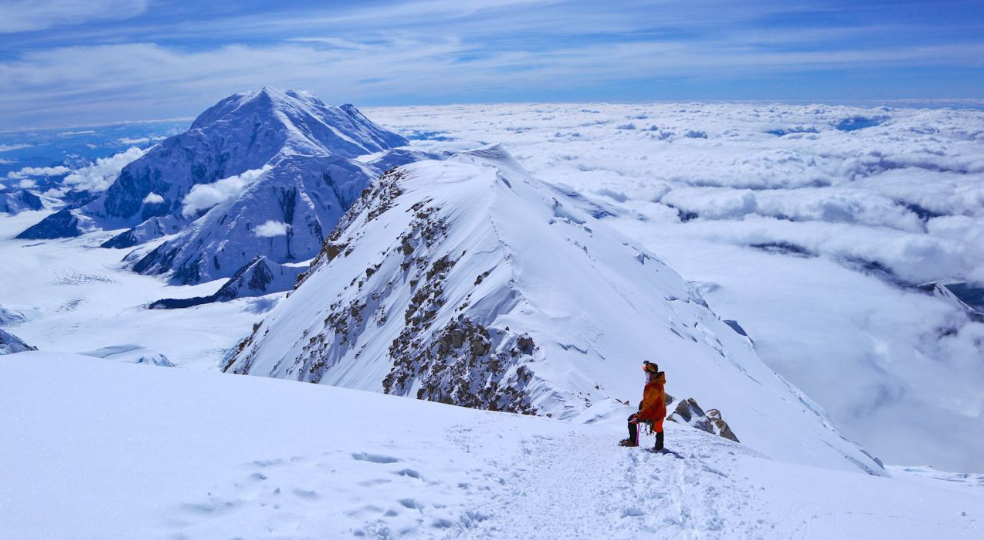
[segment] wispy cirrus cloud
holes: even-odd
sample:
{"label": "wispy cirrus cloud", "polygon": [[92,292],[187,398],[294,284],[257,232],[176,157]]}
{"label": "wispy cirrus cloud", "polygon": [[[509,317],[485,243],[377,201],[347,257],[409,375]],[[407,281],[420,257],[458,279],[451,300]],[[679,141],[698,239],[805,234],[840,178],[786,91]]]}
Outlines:
{"label": "wispy cirrus cloud", "polygon": [[130,18],[144,13],[149,6],[151,0],[88,0],[84,1],[66,0],[5,0],[0,3],[0,34],[43,30],[56,27],[103,20],[116,20]]}
{"label": "wispy cirrus cloud", "polygon": [[[122,21],[95,21],[62,29],[21,33],[23,39],[0,48],[0,128],[193,115],[225,95],[266,85],[312,90],[327,101],[384,104],[533,100],[816,99],[979,97],[984,40],[958,8],[948,8],[953,20],[940,20],[938,6],[914,2],[910,11],[880,11],[827,0],[784,2],[753,0],[734,6],[719,0],[697,3],[627,0],[614,6],[581,0],[520,0],[463,2],[431,0],[420,2],[322,3],[236,7],[218,1],[196,13],[180,2]],[[946,85],[933,75],[947,72]]]}

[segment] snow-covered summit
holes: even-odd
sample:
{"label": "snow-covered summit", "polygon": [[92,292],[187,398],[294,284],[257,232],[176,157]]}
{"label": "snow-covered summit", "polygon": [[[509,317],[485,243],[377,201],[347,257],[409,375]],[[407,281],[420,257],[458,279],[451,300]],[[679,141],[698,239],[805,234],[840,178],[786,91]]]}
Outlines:
{"label": "snow-covered summit", "polygon": [[[353,157],[407,144],[405,139],[375,125],[350,104],[334,107],[326,105],[311,93],[265,87],[258,91],[233,95],[221,101],[201,114],[191,126],[191,130],[237,132],[245,128],[252,138],[256,132],[254,144],[287,153],[292,152],[303,155],[330,155]],[[260,134],[254,126],[257,119],[270,126]]]}
{"label": "snow-covered summit", "polygon": [[499,146],[458,154],[445,161],[423,161],[392,170],[373,185],[343,218],[301,284],[262,323],[226,367],[227,371],[293,379],[401,395],[477,408],[528,413],[584,421],[629,415],[641,394],[643,359],[655,361],[667,372],[667,392],[718,409],[746,445],[774,457],[795,462],[883,474],[879,463],[838,434],[818,407],[761,362],[750,341],[718,318],[690,285],[655,256],[593,218],[590,205],[532,177]]}
{"label": "snow-covered summit", "polygon": [[165,140],[122,169],[120,175],[102,196],[79,209],[61,211],[22,233],[21,237],[44,238],[78,235],[80,231],[93,228],[131,228],[106,243],[103,247],[128,248],[168,235],[178,234],[152,251],[141,250],[129,259],[138,273],[171,275],[175,282],[192,283],[231,276],[258,255],[279,263],[304,261],[317,253],[325,236],[370,180],[382,172],[373,163],[356,160],[361,156],[383,154],[391,148],[406,145],[407,140],[374,124],[351,105],[330,107],[310,94],[267,88],[254,92],[229,96],[201,114],[187,131]]}
{"label": "snow-covered summit", "polygon": [[[290,91],[285,92],[267,87],[257,92],[235,95],[221,101],[201,114],[187,132],[168,139],[125,168],[102,200],[94,204],[93,208],[99,216],[142,221],[153,216],[170,214],[188,216],[189,201],[185,200],[196,185],[212,183],[266,167],[274,167],[285,160],[298,156],[317,158],[350,158],[408,144],[404,138],[384,130],[367,119],[352,106],[330,107],[312,96]],[[158,195],[163,201],[145,202],[150,193]],[[193,216],[208,207],[194,209]]]}

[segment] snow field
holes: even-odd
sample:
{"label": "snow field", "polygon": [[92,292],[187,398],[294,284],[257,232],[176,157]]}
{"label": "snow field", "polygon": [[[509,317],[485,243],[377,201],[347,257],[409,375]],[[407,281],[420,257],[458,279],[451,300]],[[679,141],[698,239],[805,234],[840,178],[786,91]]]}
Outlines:
{"label": "snow field", "polygon": [[125,269],[121,261],[127,250],[103,249],[96,246],[112,236],[112,232],[88,234],[78,238],[40,241],[11,239],[20,230],[42,218],[47,212],[29,212],[14,216],[0,215],[0,305],[25,315],[27,321],[4,328],[40,350],[79,353],[115,346],[136,344],[163,355],[174,364],[188,367],[211,368],[218,366],[226,353],[283,294],[205,305],[183,310],[147,310],[144,305],[162,298],[206,296],[222,286],[221,280],[194,286],[168,286],[158,278],[139,275]]}
{"label": "snow field", "polygon": [[980,487],[842,472],[775,462],[720,438],[677,425],[667,425],[667,444],[684,459],[615,446],[624,430],[622,410],[589,424],[479,411],[378,394],[254,377],[240,377],[202,371],[126,365],[88,357],[47,353],[21,353],[0,358],[0,408],[11,413],[0,416],[0,432],[17,435],[0,440],[0,531],[12,538],[84,539],[339,538],[673,538],[838,538],[979,538],[984,501]]}

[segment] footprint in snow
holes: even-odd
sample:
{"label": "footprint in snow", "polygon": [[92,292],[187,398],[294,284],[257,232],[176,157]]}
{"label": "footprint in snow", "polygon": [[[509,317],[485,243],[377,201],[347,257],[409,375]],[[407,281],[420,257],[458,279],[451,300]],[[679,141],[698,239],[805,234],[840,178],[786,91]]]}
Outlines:
{"label": "footprint in snow", "polygon": [[240,505],[235,501],[215,501],[208,503],[189,503],[181,505],[182,509],[189,513],[200,515],[210,516],[222,514],[235,508]]}
{"label": "footprint in snow", "polygon": [[412,478],[417,479],[421,479],[420,473],[413,469],[406,468],[396,472],[395,474]]}
{"label": "footprint in snow", "polygon": [[399,462],[401,459],[394,457],[385,455],[360,452],[351,454],[353,459],[359,461],[363,461],[380,464],[387,464]]}
{"label": "footprint in snow", "polygon": [[646,514],[640,509],[635,507],[630,507],[625,509],[624,509],[622,513],[622,517],[640,517]]}
{"label": "footprint in snow", "polygon": [[261,468],[266,468],[283,464],[285,460],[279,459],[272,459],[270,460],[254,460],[250,464]]}
{"label": "footprint in snow", "polygon": [[311,500],[319,498],[319,496],[316,491],[312,490],[294,489],[293,494],[299,498]]}

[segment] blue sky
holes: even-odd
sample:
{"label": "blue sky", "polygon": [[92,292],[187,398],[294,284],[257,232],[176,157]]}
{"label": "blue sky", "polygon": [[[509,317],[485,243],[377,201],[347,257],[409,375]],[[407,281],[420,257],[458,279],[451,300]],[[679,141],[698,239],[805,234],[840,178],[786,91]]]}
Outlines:
{"label": "blue sky", "polygon": [[317,2],[131,0],[0,0],[0,129],[100,123],[193,116],[226,95],[268,85],[312,91],[329,103],[351,102],[364,106],[516,101],[781,100],[821,102],[956,99],[984,99],[984,0],[889,1],[631,0],[460,0]]}

